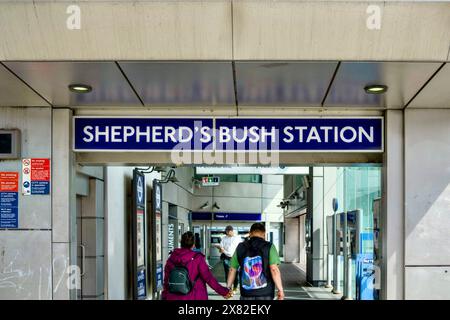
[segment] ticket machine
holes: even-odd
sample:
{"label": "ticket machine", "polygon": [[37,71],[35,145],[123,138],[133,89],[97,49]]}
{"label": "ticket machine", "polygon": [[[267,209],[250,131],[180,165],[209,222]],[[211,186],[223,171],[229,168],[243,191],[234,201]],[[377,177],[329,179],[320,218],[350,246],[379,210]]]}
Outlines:
{"label": "ticket machine", "polygon": [[373,228],[363,228],[361,220],[362,218],[362,210],[354,210],[346,212],[347,220],[346,226],[347,228],[346,233],[348,236],[348,243],[349,255],[351,258],[353,264],[354,261],[356,268],[356,291],[355,295],[357,300],[374,300],[375,298],[374,284],[375,278],[373,234]]}

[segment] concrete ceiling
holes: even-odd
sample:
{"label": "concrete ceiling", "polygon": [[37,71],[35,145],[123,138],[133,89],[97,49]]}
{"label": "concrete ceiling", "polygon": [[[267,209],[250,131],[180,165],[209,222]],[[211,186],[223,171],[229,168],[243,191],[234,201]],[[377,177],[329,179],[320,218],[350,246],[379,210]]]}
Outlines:
{"label": "concrete ceiling", "polygon": [[299,107],[320,107],[338,63],[336,62],[291,62],[287,63],[279,62],[236,62],[237,98],[239,105],[243,107],[248,106],[276,106]]}
{"label": "concrete ceiling", "polygon": [[5,67],[2,65],[0,65],[0,105],[3,106],[49,106],[49,104],[36,93],[28,86],[17,77]]}
{"label": "concrete ceiling", "polygon": [[[93,62],[89,63],[81,62],[10,62],[4,64],[14,73],[36,91],[47,101],[52,105],[56,107],[79,106],[141,106],[140,101],[118,67],[115,62]],[[94,90],[88,94],[76,94],[68,90],[68,84],[89,84]]]}
{"label": "concrete ceiling", "polygon": [[[163,1],[137,0],[129,1],[107,0],[92,1],[88,0],[24,0],[18,1],[0,1],[0,61],[154,61],[158,60],[223,61],[309,61],[450,61],[449,51],[450,39],[450,1],[420,1],[316,0],[279,0],[275,1],[235,0],[179,0]],[[77,5],[81,14],[79,28],[70,28],[70,15],[69,5]],[[374,12],[373,5],[379,9],[380,25],[374,28],[368,24]]]}
{"label": "concrete ceiling", "polygon": [[[420,89],[432,76],[442,64],[438,63],[417,63],[395,62],[384,63],[382,62],[369,62],[365,63],[357,62],[342,62],[340,66],[324,104],[324,107],[375,108],[380,108],[399,109],[403,108]],[[382,84],[388,86],[388,93],[380,95],[368,95],[362,88],[371,84]]]}
{"label": "concrete ceiling", "polygon": [[189,106],[194,107],[235,106],[233,75],[231,64],[226,62],[193,62],[189,63],[175,62],[120,62],[119,64],[146,106]]}
{"label": "concrete ceiling", "polygon": [[409,108],[450,108],[450,64],[447,62],[431,81],[418,93],[416,98],[412,100],[408,107]]}
{"label": "concrete ceiling", "polygon": [[[450,92],[448,85],[450,81],[450,63],[428,62],[319,62],[315,61],[287,62],[280,61],[250,62],[164,62],[112,61],[108,62],[2,62],[0,66],[0,106],[45,106],[78,108],[115,107],[150,109],[162,107],[195,110],[219,107],[233,112],[239,109],[246,110],[256,107],[275,110],[282,107],[290,109],[303,108],[320,109],[375,110],[411,108],[450,108]],[[389,86],[388,93],[381,95],[367,95],[363,87],[371,84],[383,84]],[[83,83],[93,87],[92,93],[76,94],[68,91],[68,84]]]}

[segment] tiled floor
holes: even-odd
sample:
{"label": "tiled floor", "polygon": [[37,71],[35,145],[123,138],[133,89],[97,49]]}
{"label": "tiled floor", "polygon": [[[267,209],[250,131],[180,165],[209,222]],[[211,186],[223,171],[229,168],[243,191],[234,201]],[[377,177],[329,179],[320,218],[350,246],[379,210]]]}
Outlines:
{"label": "tiled floor", "polygon": [[[280,266],[285,294],[285,299],[288,300],[333,300],[342,298],[331,293],[330,290],[322,287],[310,287],[306,282],[306,274],[296,265],[288,263],[282,263]],[[223,267],[221,263],[218,263],[212,270],[217,279],[224,285],[225,283],[225,279]],[[224,298],[216,294],[213,290],[208,287],[209,298],[212,300],[220,300]],[[238,300],[239,298],[239,293],[231,299]]]}

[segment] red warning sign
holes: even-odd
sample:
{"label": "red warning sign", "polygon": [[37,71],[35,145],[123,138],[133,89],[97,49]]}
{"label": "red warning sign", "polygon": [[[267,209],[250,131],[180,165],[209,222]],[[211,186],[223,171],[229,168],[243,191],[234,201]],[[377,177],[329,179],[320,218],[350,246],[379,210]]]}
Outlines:
{"label": "red warning sign", "polygon": [[22,193],[25,195],[45,195],[49,194],[50,190],[50,179],[51,175],[50,170],[50,158],[29,158],[22,160]]}
{"label": "red warning sign", "polygon": [[19,178],[19,173],[17,172],[0,172],[0,192],[18,192]]}
{"label": "red warning sign", "polygon": [[31,180],[34,181],[50,181],[50,159],[46,158],[32,158],[31,161]]}

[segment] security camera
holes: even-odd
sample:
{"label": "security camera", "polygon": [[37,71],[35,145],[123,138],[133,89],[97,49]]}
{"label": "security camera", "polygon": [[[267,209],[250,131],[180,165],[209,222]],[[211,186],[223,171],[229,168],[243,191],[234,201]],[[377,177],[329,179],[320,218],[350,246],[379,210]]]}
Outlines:
{"label": "security camera", "polygon": [[289,201],[281,201],[279,205],[276,206],[279,207],[283,209],[284,209],[289,205]]}

